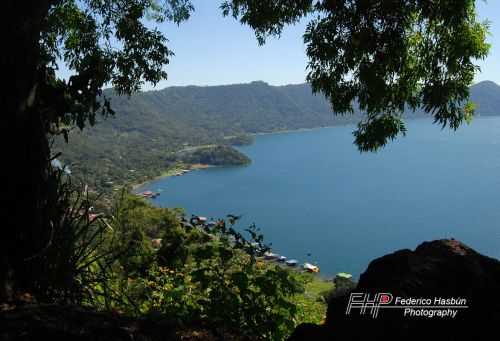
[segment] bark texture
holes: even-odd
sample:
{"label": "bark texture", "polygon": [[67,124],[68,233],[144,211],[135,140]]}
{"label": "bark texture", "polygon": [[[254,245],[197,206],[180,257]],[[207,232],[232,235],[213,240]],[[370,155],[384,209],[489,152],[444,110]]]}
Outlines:
{"label": "bark texture", "polygon": [[50,174],[50,153],[47,137],[48,123],[36,106],[36,99],[38,83],[40,24],[50,5],[50,1],[42,0],[8,0],[2,2],[0,14],[1,56],[0,64],[2,68],[2,117],[0,123],[1,152],[4,174],[2,190],[3,201],[0,246],[0,301],[11,301],[16,294],[34,286],[37,272],[40,268],[38,255],[46,245],[50,236],[50,210],[46,205],[51,201],[47,189],[47,178]]}

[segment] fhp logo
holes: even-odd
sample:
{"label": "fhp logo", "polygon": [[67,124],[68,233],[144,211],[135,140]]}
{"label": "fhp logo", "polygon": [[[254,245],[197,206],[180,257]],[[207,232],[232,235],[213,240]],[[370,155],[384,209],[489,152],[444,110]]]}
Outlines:
{"label": "fhp logo", "polygon": [[350,314],[351,309],[360,309],[360,315],[365,314],[368,309],[373,318],[375,318],[378,316],[378,312],[381,305],[389,305],[393,300],[392,294],[388,293],[377,293],[373,294],[365,293],[351,293],[348,305],[347,306],[346,314]]}

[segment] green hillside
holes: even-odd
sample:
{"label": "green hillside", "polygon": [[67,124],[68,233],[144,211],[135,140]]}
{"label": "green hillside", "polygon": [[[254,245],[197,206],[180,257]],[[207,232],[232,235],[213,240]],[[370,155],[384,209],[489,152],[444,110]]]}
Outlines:
{"label": "green hillside", "polygon": [[66,144],[61,140],[55,141],[53,151],[62,151],[61,161],[68,164],[74,173],[86,176],[91,183],[95,183],[100,188],[112,187],[118,183],[140,182],[158,175],[161,171],[173,166],[178,160],[176,152],[191,146],[219,144],[227,144],[229,140],[222,137],[250,133],[268,132],[292,129],[309,128],[349,123],[355,121],[351,116],[335,117],[331,112],[327,101],[321,96],[312,95],[309,85],[305,84],[275,87],[262,82],[255,82],[247,84],[207,87],[190,86],[186,87],[170,87],[162,90],[137,93],[130,98],[118,96],[108,89],[106,94],[110,99],[117,116],[102,121],[94,127],[88,127],[82,132],[75,130],[69,136],[70,143]]}
{"label": "green hillside", "polygon": [[[61,161],[70,165],[73,173],[86,176],[87,180],[102,189],[110,188],[120,183],[142,182],[153,177],[183,161],[179,159],[177,152],[192,146],[228,144],[230,140],[223,137],[238,135],[240,139],[247,134],[358,123],[362,114],[334,116],[325,98],[320,95],[312,95],[309,84],[271,86],[264,82],[259,81],[246,84],[202,87],[198,86],[170,87],[161,90],[136,93],[130,98],[117,96],[110,90],[105,91],[116,113],[115,117],[104,120],[92,128],[88,127],[82,132],[76,130],[70,134],[70,143],[66,144],[61,140],[55,141],[53,152],[62,151]],[[481,82],[471,87],[471,100],[479,103],[478,113],[482,115],[498,115],[500,106],[500,87],[492,82]],[[407,118],[422,117],[422,113],[409,114]]]}
{"label": "green hillside", "polygon": [[212,133],[228,134],[239,132],[256,133],[287,129],[307,128],[330,125],[340,122],[353,121],[346,118],[334,118],[331,113],[329,104],[323,96],[312,95],[309,84],[278,86],[271,86],[263,82],[253,82],[249,84],[244,84],[204,87],[195,86],[179,87],[171,87],[158,91],[152,91],[135,94],[129,99],[113,97],[112,103],[116,111],[121,114],[125,114],[160,113],[164,118]]}
{"label": "green hillside", "polygon": [[484,81],[471,86],[471,92],[470,101],[480,104],[479,105],[476,110],[479,115],[486,116],[495,116],[500,115],[500,86],[495,83],[491,81]]}

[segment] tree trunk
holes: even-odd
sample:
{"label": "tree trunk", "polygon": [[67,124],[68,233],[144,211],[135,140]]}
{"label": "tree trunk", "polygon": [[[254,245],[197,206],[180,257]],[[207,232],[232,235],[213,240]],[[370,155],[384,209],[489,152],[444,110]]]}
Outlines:
{"label": "tree trunk", "polygon": [[8,0],[2,2],[0,13],[1,57],[3,92],[1,101],[3,116],[0,122],[1,153],[4,175],[2,189],[3,201],[0,240],[0,302],[7,302],[13,299],[15,295],[28,291],[35,286],[40,267],[38,255],[47,244],[51,229],[50,217],[45,206],[49,200],[46,181],[50,171],[50,152],[47,137],[48,123],[34,105],[38,78],[40,20],[47,14],[50,0]]}

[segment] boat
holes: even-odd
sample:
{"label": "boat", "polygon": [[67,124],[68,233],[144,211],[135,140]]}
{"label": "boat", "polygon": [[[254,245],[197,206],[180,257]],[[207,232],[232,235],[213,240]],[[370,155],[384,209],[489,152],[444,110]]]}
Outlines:
{"label": "boat", "polygon": [[277,254],[268,252],[265,252],[264,255],[264,259],[269,260],[275,260],[278,256]]}
{"label": "boat", "polygon": [[298,261],[294,259],[293,259],[286,261],[286,265],[289,266],[293,267],[298,265]]}
{"label": "boat", "polygon": [[316,266],[309,263],[304,263],[302,267],[305,271],[313,273],[317,273],[319,272],[319,268]]}
{"label": "boat", "polygon": [[337,283],[346,280],[351,280],[352,276],[352,275],[347,273],[343,273],[341,272],[336,274],[333,280],[334,283]]}
{"label": "boat", "polygon": [[285,262],[287,258],[284,256],[278,256],[277,259],[277,261],[281,262]]}

